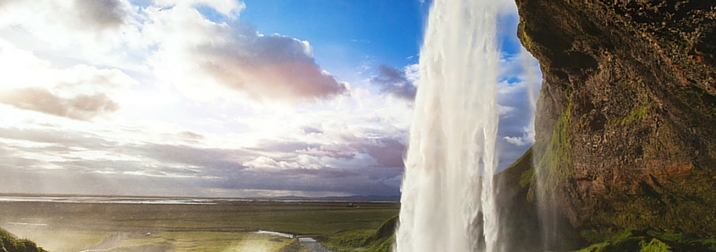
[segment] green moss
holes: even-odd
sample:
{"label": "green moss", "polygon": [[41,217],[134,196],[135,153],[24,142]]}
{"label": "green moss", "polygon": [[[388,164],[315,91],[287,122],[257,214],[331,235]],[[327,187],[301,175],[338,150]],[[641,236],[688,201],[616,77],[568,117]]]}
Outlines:
{"label": "green moss", "polygon": [[527,169],[521,176],[519,182],[520,187],[523,188],[527,187],[528,186],[533,182],[535,178],[535,174],[534,169]]}
{"label": "green moss", "polygon": [[623,231],[614,234],[607,240],[603,242],[594,244],[584,249],[578,250],[580,252],[609,252],[632,251],[641,251],[642,248],[648,244],[644,242],[645,237],[639,236],[634,236],[634,231],[630,228]]}
{"label": "green moss", "polygon": [[667,244],[655,238],[648,243],[644,241],[640,242],[641,249],[640,252],[664,252],[671,251],[671,247]]}
{"label": "green moss", "polygon": [[571,93],[573,92],[573,88],[571,86],[567,86],[564,91],[564,93],[565,97],[571,101],[570,96],[571,98]]}
{"label": "green moss", "polygon": [[518,37],[525,48],[526,50],[531,51],[535,51],[531,49],[534,44],[532,40],[525,30],[525,24],[526,24],[524,19],[520,17],[520,21],[518,25]]}
{"label": "green moss", "polygon": [[[579,251],[584,252],[627,251],[655,252],[668,251],[716,251],[716,239],[712,238],[698,238],[685,235],[678,233],[672,233],[661,231],[657,231],[649,229],[645,230],[630,228],[616,232],[610,228],[602,231],[590,230],[585,230],[581,231],[583,237],[595,238],[589,241],[595,243]],[[600,236],[605,237],[602,241],[597,241]]]}
{"label": "green moss", "polygon": [[[590,223],[590,228],[599,228],[612,227],[622,229],[630,227],[659,230],[673,234],[683,233],[692,235],[701,239],[712,237],[716,232],[713,224],[716,219],[716,214],[714,210],[716,206],[716,186],[713,182],[713,172],[700,167],[685,167],[681,169],[691,171],[691,174],[670,178],[655,178],[655,184],[641,184],[638,189],[646,193],[642,195],[634,195],[609,202],[611,207],[604,207],[584,217],[585,222]],[[663,240],[680,241],[676,238],[652,235]]]}
{"label": "green moss", "polygon": [[569,113],[571,106],[569,106],[566,112],[559,118],[555,124],[551,139],[538,165],[539,177],[543,180],[543,189],[552,194],[558,185],[565,185],[572,173],[571,156],[569,149],[570,148],[571,138],[568,131],[571,120]]}
{"label": "green moss", "polygon": [[648,110],[651,108],[652,104],[650,103],[645,105],[637,107],[624,117],[618,118],[612,121],[612,125],[617,125],[622,126],[627,125],[635,121],[636,120],[641,120],[647,117],[648,115]]}
{"label": "green moss", "polygon": [[704,250],[708,249],[709,250],[716,251],[716,237],[702,238],[686,235],[682,233],[675,233],[664,231],[649,230],[645,232],[650,236],[658,238],[660,240],[676,244],[685,244],[691,247],[695,247],[700,248]]}
{"label": "green moss", "polygon": [[603,233],[593,230],[583,230],[581,231],[580,232],[580,236],[584,238],[586,240],[591,243],[599,243],[605,241],[608,237]]}
{"label": "green moss", "polygon": [[617,241],[619,242],[609,242],[594,244],[589,247],[582,249],[576,251],[580,252],[617,252],[636,251],[640,251],[640,244],[641,240],[638,238],[628,238],[628,239]]}

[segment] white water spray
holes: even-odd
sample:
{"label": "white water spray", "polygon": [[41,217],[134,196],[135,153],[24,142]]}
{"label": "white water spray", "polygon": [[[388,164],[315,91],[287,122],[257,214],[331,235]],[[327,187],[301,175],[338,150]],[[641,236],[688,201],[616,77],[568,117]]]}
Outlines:
{"label": "white water spray", "polygon": [[397,234],[397,251],[413,252],[426,251],[501,251],[497,236],[499,227],[494,195],[493,177],[497,163],[495,148],[498,120],[496,90],[499,56],[496,40],[496,24],[497,2],[489,0],[435,0],[431,9],[420,59],[420,84],[416,98],[402,191],[400,218],[400,224]]}

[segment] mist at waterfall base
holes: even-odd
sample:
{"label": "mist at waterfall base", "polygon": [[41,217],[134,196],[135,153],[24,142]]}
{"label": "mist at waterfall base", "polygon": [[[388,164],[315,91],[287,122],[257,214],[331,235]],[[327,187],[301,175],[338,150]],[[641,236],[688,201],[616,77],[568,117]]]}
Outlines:
{"label": "mist at waterfall base", "polygon": [[436,0],[430,11],[420,61],[420,73],[421,83],[417,92],[406,160],[406,169],[402,189],[400,224],[396,236],[396,251],[499,251],[501,246],[498,241],[499,226],[492,179],[497,165],[497,155],[495,146],[499,116],[497,111],[496,92],[499,58],[496,35],[497,2],[481,0]]}

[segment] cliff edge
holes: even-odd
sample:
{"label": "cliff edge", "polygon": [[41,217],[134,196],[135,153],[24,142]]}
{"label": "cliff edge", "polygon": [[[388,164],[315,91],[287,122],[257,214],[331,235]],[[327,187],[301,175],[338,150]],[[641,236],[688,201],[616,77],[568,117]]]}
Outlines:
{"label": "cliff edge", "polygon": [[536,114],[536,141],[532,155],[538,176],[533,176],[530,195],[539,195],[567,219],[572,226],[580,229],[637,228],[707,237],[716,234],[716,61],[716,1],[692,0],[673,1],[625,0],[566,1],[558,0],[516,0],[520,17],[518,35],[525,47],[539,60],[544,79]]}

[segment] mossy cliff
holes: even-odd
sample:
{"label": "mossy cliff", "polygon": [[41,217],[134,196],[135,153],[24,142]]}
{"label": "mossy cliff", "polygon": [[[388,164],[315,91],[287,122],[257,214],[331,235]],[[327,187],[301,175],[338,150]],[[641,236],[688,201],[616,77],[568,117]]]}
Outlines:
{"label": "mossy cliff", "polygon": [[[704,238],[716,235],[716,57],[716,0],[658,0],[516,0],[519,9],[520,23],[518,34],[524,46],[539,60],[544,79],[536,114],[536,141],[532,155],[539,176],[528,175],[535,171],[523,171],[532,181],[519,184],[530,184],[525,197],[541,197],[574,227],[580,230],[632,229],[681,234]],[[536,179],[540,179],[541,191],[536,191]]]}

